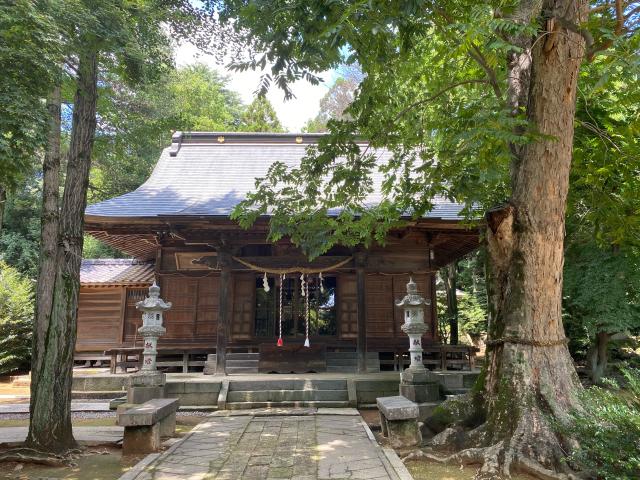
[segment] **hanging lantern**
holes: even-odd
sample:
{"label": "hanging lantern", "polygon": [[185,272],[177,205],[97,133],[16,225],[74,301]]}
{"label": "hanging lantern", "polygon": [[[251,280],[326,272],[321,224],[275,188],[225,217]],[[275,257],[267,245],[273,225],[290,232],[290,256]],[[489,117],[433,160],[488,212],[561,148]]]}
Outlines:
{"label": "hanging lantern", "polygon": [[265,292],[269,292],[270,290],[267,274],[265,271],[263,279],[263,288]]}

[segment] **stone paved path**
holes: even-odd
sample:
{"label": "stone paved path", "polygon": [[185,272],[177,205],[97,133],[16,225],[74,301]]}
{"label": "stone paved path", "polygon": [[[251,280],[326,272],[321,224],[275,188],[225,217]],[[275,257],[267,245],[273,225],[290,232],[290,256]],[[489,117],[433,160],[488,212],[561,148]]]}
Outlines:
{"label": "stone paved path", "polygon": [[396,471],[391,465],[382,448],[370,438],[360,416],[330,415],[244,416],[210,416],[195,428],[190,435],[167,451],[141,473],[126,478],[138,480],[250,480],[269,479],[314,480],[367,479],[374,480],[398,480],[406,478],[406,473]]}

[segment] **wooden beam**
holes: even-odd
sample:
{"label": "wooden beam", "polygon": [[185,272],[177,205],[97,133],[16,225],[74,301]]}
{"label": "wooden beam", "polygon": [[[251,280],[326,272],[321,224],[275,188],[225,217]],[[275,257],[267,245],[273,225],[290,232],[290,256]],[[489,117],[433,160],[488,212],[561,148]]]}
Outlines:
{"label": "wooden beam", "polygon": [[366,318],[365,283],[366,252],[357,252],[354,256],[356,268],[357,309],[357,364],[359,373],[366,373],[367,369]]}
{"label": "wooden beam", "polygon": [[229,311],[229,296],[231,277],[231,266],[232,262],[231,255],[227,250],[220,249],[217,256],[218,264],[221,270],[219,286],[219,297],[216,350],[216,374],[226,375],[226,350],[229,331],[230,312]]}

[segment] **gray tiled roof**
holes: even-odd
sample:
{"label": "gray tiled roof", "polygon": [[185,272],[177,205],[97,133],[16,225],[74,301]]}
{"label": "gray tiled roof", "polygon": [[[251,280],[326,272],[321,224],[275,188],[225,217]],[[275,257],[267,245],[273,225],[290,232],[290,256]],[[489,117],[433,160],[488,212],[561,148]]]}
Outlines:
{"label": "gray tiled roof", "polygon": [[154,279],[154,263],[130,259],[83,259],[80,271],[80,278],[81,284],[127,284],[152,283]]}
{"label": "gray tiled roof", "polygon": [[[170,216],[228,216],[236,205],[251,191],[255,190],[255,178],[264,176],[272,162],[280,161],[290,166],[297,166],[304,155],[306,146],[317,141],[318,135],[290,134],[240,134],[195,132],[174,135],[172,146],[164,150],[150,178],[140,187],[132,192],[88,207],[85,214],[100,217],[145,217]],[[458,221],[462,206],[441,198],[433,198],[434,208],[426,217]],[[367,200],[367,204],[376,204],[383,198],[379,190],[372,193]],[[392,156],[388,150],[378,150],[374,153],[383,161]],[[376,174],[374,184],[379,186],[382,181],[382,174]],[[220,143],[221,136],[225,142]]]}

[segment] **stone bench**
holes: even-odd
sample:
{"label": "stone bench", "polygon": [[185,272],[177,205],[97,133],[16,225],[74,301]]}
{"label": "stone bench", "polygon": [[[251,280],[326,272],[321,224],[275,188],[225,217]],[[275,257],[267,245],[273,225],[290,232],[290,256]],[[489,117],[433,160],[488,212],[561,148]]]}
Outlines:
{"label": "stone bench", "polygon": [[161,437],[171,436],[175,434],[176,414],[179,404],[179,398],[169,399],[152,399],[141,405],[129,407],[122,405],[118,409],[117,425],[124,427],[123,454],[148,453],[159,451],[161,444]]}
{"label": "stone bench", "polygon": [[418,423],[419,409],[416,403],[402,396],[393,396],[391,397],[381,397],[377,398],[377,406],[379,410],[381,426],[383,435],[388,438],[391,445],[395,448],[405,448],[421,444],[422,438]]}

